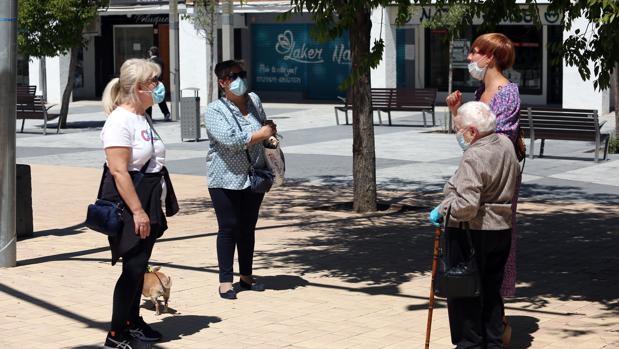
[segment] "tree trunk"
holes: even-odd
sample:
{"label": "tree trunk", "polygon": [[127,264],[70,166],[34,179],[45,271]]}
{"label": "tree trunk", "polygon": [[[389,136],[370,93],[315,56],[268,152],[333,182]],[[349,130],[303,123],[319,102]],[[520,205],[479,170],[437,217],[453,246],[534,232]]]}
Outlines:
{"label": "tree trunk", "polygon": [[614,91],[614,100],[615,120],[615,138],[619,137],[619,62],[615,62],[614,73],[613,71]]}
{"label": "tree trunk", "polygon": [[[376,187],[375,146],[372,109],[371,111],[370,72],[369,67],[361,73],[358,80],[354,81],[352,85],[353,115],[353,182],[354,198],[353,209],[358,212],[368,212],[377,210]],[[352,66],[353,70],[362,64],[363,59],[367,57],[370,51],[370,31],[371,27],[370,10],[358,11],[349,32],[352,58]]]}
{"label": "tree trunk", "polygon": [[207,4],[207,14],[208,18],[207,29],[207,41],[209,49],[209,61],[207,67],[207,102],[209,103],[213,101],[213,97],[214,73],[214,62],[215,58],[214,51],[215,47],[216,13],[217,9],[218,1],[214,1],[216,2]]}
{"label": "tree trunk", "polygon": [[65,88],[63,93],[59,121],[61,128],[65,128],[69,109],[69,105],[71,96],[73,89],[75,77],[75,70],[76,70],[78,51],[80,49],[75,47],[70,49],[70,60],[68,74],[67,84]]}

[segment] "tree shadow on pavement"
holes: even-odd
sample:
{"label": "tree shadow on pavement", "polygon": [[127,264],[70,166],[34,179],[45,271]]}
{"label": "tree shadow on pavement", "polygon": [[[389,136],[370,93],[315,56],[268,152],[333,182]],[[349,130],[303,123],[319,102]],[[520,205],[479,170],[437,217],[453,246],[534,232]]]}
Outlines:
{"label": "tree shadow on pavement", "polygon": [[62,228],[57,228],[37,231],[33,233],[33,236],[23,237],[18,237],[18,241],[46,236],[67,236],[79,234],[84,233],[90,231],[86,227],[84,223],[80,223],[68,227]]}
{"label": "tree shadow on pavement", "polygon": [[[410,204],[428,210],[397,212],[378,212],[367,214],[314,209],[353,199],[351,190],[340,185],[326,186],[292,185],[267,197],[260,216],[285,223],[288,237],[280,240],[276,249],[256,251],[257,258],[268,267],[284,266],[300,275],[311,273],[337,278],[350,283],[363,283],[352,287],[351,291],[373,294],[400,295],[399,286],[414,277],[429,274],[431,265],[434,229],[427,223],[427,213],[442,197],[437,193],[411,192],[392,190],[381,190],[378,197],[389,201]],[[619,202],[619,195],[591,195],[578,188],[564,186],[527,185],[528,200],[519,207],[518,239],[518,297],[508,302],[527,302],[526,309],[540,310],[546,307],[548,298],[589,301],[601,304],[609,311],[619,314],[619,296],[615,293],[619,274],[619,256],[615,253],[619,248],[619,209],[612,203]]]}

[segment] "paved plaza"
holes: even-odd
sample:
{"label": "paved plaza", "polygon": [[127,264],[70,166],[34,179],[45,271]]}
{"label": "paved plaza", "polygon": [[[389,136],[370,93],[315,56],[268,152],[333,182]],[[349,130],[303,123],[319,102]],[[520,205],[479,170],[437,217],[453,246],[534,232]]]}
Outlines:
{"label": "paved plaza", "polygon": [[[142,310],[145,320],[164,333],[164,340],[151,348],[423,348],[425,333],[434,229],[427,222],[428,211],[440,201],[442,186],[457,167],[461,151],[453,135],[444,134],[442,126],[424,128],[421,113],[394,114],[394,126],[376,126],[376,159],[380,199],[389,209],[370,214],[356,214],[340,208],[352,200],[352,127],[335,125],[333,104],[265,104],[266,113],[277,123],[286,156],[288,184],[269,193],[262,207],[256,238],[255,273],[268,288],[264,293],[240,292],[236,301],[221,300],[217,293],[216,220],[206,185],[205,156],[209,141],[181,142],[179,122],[156,122],[156,127],[167,146],[167,161],[182,211],[168,220],[170,228],[156,244],[151,262],[173,279],[169,312],[156,316],[150,301],[143,300]],[[527,159],[523,177],[518,223],[518,294],[505,305],[513,328],[512,349],[532,348],[565,349],[619,348],[619,205],[619,156],[610,155],[608,161],[593,162],[592,143],[547,141],[544,158]],[[81,349],[101,347],[110,318],[113,288],[122,266],[110,266],[107,239],[83,226],[87,205],[95,199],[104,157],[99,136],[105,117],[98,102],[81,101],[71,104],[68,127],[59,134],[42,135],[39,121],[27,121],[24,134],[17,133],[17,162],[31,165],[35,237],[17,242],[17,268],[0,269],[0,349],[63,348]],[[431,349],[451,348],[445,302],[438,300],[434,315]],[[606,129],[614,128],[613,115],[607,115]],[[443,109],[437,113],[438,124],[444,124]],[[155,120],[163,119],[155,106]]]}

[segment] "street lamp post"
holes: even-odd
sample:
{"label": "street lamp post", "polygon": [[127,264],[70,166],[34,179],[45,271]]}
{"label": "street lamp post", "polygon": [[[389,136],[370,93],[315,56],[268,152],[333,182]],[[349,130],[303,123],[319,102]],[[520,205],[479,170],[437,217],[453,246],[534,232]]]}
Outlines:
{"label": "street lamp post", "polygon": [[222,13],[222,57],[224,61],[234,59],[234,42],[233,27],[234,29],[233,20],[233,0],[224,0],[223,4]]}
{"label": "street lamp post", "polygon": [[171,110],[171,114],[172,120],[179,120],[180,83],[179,74],[180,74],[179,63],[179,32],[178,9],[178,5],[177,0],[173,0],[169,2],[169,16],[170,18],[169,23],[170,59],[170,78]]}
{"label": "street lamp post", "polygon": [[17,18],[17,0],[2,0],[0,4],[0,127],[0,267],[12,267],[16,265],[16,143],[15,137],[16,113],[16,52]]}

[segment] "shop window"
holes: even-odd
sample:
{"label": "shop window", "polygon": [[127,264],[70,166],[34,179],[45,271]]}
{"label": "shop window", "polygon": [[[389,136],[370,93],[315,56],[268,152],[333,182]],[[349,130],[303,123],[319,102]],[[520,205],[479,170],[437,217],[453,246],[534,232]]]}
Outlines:
{"label": "shop window", "polygon": [[397,87],[406,87],[415,88],[415,58],[416,54],[415,35],[415,28],[398,28],[396,31],[396,77]]}
{"label": "shop window", "polygon": [[[514,42],[516,58],[514,66],[504,72],[507,78],[519,85],[521,94],[542,95],[542,74],[543,60],[542,31],[534,26],[514,25],[497,26],[496,31],[505,34]],[[446,30],[434,30],[426,29],[426,44],[427,48],[425,57],[426,63],[426,86],[437,88],[442,91],[447,91],[449,62],[449,54]],[[479,86],[479,82],[471,78],[466,68],[454,68],[453,73],[453,90],[458,89],[465,92],[472,92]],[[478,26],[473,26],[463,37],[472,41],[482,33],[477,33]]]}
{"label": "shop window", "polygon": [[[548,75],[547,79],[548,83],[547,94],[547,104],[555,104],[560,106],[562,103],[563,77],[563,61],[560,54],[557,50],[548,48]],[[557,43],[563,41],[563,26],[548,26],[548,43]]]}
{"label": "shop window", "polygon": [[[243,60],[242,43],[242,28],[234,28],[233,35],[233,54],[234,60]],[[218,62],[223,61],[222,46],[222,30],[218,28],[217,35],[217,48]]]}
{"label": "shop window", "polygon": [[16,66],[17,70],[16,83],[18,85],[28,85],[29,83],[29,63],[28,58],[21,55],[21,54],[17,54],[17,62]]}

